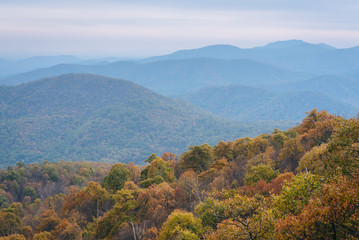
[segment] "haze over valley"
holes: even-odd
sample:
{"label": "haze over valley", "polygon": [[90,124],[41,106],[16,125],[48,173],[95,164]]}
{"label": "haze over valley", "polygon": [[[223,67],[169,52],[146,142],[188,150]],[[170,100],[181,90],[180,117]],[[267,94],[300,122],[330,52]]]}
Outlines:
{"label": "haze over valley", "polygon": [[190,146],[205,142],[214,144],[220,140],[233,140],[240,137],[269,133],[275,128],[285,130],[298,124],[307,112],[315,108],[348,118],[357,115],[359,106],[359,81],[355,74],[359,60],[358,48],[338,49],[325,44],[312,44],[298,40],[272,42],[264,46],[246,49],[227,45],[217,45],[189,50],[182,50],[166,55],[134,60],[120,60],[116,58],[84,59],[72,56],[38,57],[13,61],[3,60],[2,68],[7,76],[1,78],[0,115],[2,136],[1,149],[2,166],[18,160],[29,162],[54,159],[105,161],[140,162],[152,152],[159,154],[166,150],[179,154]]}

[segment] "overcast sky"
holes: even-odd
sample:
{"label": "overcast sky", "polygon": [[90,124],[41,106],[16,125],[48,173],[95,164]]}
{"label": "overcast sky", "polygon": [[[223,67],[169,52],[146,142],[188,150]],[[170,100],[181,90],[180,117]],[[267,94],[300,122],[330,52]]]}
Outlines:
{"label": "overcast sky", "polygon": [[175,0],[25,0],[0,0],[0,57],[40,55],[52,55],[69,54],[81,56],[96,56],[141,57],[167,53],[182,49],[194,48],[214,44],[230,44],[244,48],[262,45],[278,40],[299,39],[312,43],[325,43],[340,48],[350,47],[359,45],[359,0],[353,0]]}

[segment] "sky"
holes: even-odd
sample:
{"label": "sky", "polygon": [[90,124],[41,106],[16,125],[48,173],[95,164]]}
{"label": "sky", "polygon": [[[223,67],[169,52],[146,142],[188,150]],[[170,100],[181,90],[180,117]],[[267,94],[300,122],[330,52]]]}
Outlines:
{"label": "sky", "polygon": [[144,57],[169,53],[177,50],[195,48],[215,44],[230,44],[243,48],[247,48],[264,45],[270,42],[281,40],[298,39],[313,43],[325,43],[338,48],[345,48],[359,45],[359,0],[353,0],[175,0],[48,0],[0,0],[0,58],[23,56],[46,55],[72,55],[88,57],[103,57],[107,56],[120,57]]}

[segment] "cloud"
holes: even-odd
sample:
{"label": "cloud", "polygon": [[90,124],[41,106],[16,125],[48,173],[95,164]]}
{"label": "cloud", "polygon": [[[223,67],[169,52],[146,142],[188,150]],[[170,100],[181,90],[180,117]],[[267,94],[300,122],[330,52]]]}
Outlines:
{"label": "cloud", "polygon": [[274,41],[294,38],[317,42],[324,42],[338,46],[356,45],[359,41],[359,22],[357,15],[359,3],[351,0],[333,1],[325,1],[254,0],[209,0],[205,1],[139,0],[124,1],[118,0],[56,1],[52,0],[18,1],[10,1],[6,0],[0,3],[0,52],[26,52],[33,54],[55,53],[78,54],[90,53],[95,54],[119,54],[146,55],[216,43],[229,43],[245,47],[249,47]]}

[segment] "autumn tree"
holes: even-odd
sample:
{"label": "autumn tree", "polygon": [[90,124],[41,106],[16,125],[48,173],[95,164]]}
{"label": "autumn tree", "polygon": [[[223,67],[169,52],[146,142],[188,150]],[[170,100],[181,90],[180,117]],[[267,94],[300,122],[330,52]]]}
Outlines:
{"label": "autumn tree", "polygon": [[205,193],[204,188],[199,180],[198,175],[199,174],[195,172],[191,169],[182,174],[177,182],[177,185],[176,198],[183,209],[191,210],[200,202],[204,201],[205,197]]}
{"label": "autumn tree", "polygon": [[128,181],[131,179],[132,175],[127,166],[121,163],[117,163],[119,164],[114,164],[109,173],[104,179],[102,186],[110,190],[110,191],[115,192],[118,190],[122,189],[126,181]]}
{"label": "autumn tree", "polygon": [[324,172],[324,160],[329,157],[328,156],[328,148],[327,150],[328,145],[325,143],[321,145],[313,147],[310,151],[305,153],[303,157],[300,159],[299,164],[297,170],[298,171],[300,172],[309,171],[315,174],[320,174]]}
{"label": "autumn tree", "polygon": [[94,237],[97,239],[109,238],[110,239],[114,237],[121,229],[124,225],[128,225],[128,223],[136,221],[136,215],[134,214],[134,210],[136,206],[136,200],[134,195],[135,191],[125,189],[121,189],[113,196],[116,202],[113,208],[109,211],[105,213],[105,215],[99,218],[94,232]]}
{"label": "autumn tree", "polygon": [[136,201],[136,209],[138,209],[138,216],[143,220],[148,220],[151,226],[155,225],[158,229],[167,218],[170,213],[176,208],[175,191],[168,183],[164,182],[158,185],[153,185],[141,192],[138,197]]}
{"label": "autumn tree", "polygon": [[195,171],[200,172],[204,171],[208,169],[213,159],[212,147],[208,144],[202,144],[204,145],[199,145],[190,147],[190,150],[187,151],[181,155],[181,159],[180,161],[184,168],[187,169],[192,169]]}
{"label": "autumn tree", "polygon": [[354,118],[347,120],[343,120],[340,125],[336,130],[328,144],[328,156],[329,157],[325,158],[323,175],[330,177],[337,175],[344,175],[350,177],[359,167],[359,120]]}
{"label": "autumn tree", "polygon": [[175,161],[176,159],[176,155],[171,152],[164,152],[161,156],[161,158],[165,161]]}
{"label": "autumn tree", "polygon": [[351,180],[344,177],[336,183],[326,184],[323,187],[316,195],[311,198],[300,213],[296,215],[290,215],[283,219],[279,219],[276,224],[276,228],[279,239],[359,239],[359,233],[359,176],[356,172]]}
{"label": "autumn tree", "polygon": [[85,225],[89,222],[96,218],[103,215],[112,206],[109,194],[107,192],[99,183],[90,181],[87,187],[80,190],[73,188],[70,190],[68,196],[65,197],[65,202],[62,209],[62,214],[68,217],[72,217],[76,216],[78,218],[77,223],[81,226]]}
{"label": "autumn tree", "polygon": [[[201,218],[205,227],[207,225],[216,229],[214,235],[219,236],[220,232],[224,231],[220,224],[217,229],[217,223],[222,223],[222,226],[228,224],[232,226],[230,231],[235,234],[236,239],[270,239],[274,230],[273,217],[270,210],[270,201],[260,196],[250,197],[244,196],[237,193],[231,193],[222,200],[219,200],[211,198],[207,199],[205,203],[200,204],[196,210]],[[215,233],[218,229],[218,234]]]}
{"label": "autumn tree", "polygon": [[298,139],[296,138],[292,138],[285,142],[285,143],[279,154],[278,159],[279,164],[282,170],[286,170],[294,172],[298,166],[299,161],[304,154],[305,150]]}
{"label": "autumn tree", "polygon": [[11,235],[4,237],[0,237],[1,240],[26,240],[25,236],[21,234],[11,234]]}
{"label": "autumn tree", "polygon": [[274,203],[274,210],[277,216],[285,218],[289,214],[293,215],[297,215],[301,212],[305,205],[307,205],[311,197],[315,195],[319,191],[321,184],[319,180],[319,176],[308,173],[302,173],[294,177],[290,183],[289,182],[285,183],[279,196],[275,196]]}
{"label": "autumn tree", "polygon": [[0,237],[5,236],[11,235],[12,234],[21,233],[22,226],[21,219],[10,209],[4,209],[0,211]]}
{"label": "autumn tree", "polygon": [[67,219],[63,219],[55,229],[53,230],[52,235],[55,239],[60,240],[78,240],[82,239],[82,233],[81,229],[76,223],[72,223],[68,220]]}
{"label": "autumn tree", "polygon": [[246,169],[245,182],[248,185],[253,185],[257,183],[258,181],[263,180],[267,182],[275,178],[279,175],[279,171],[275,170],[274,153],[274,151],[272,147],[267,147],[266,151],[265,152],[258,154],[250,159],[246,165]]}
{"label": "autumn tree", "polygon": [[3,195],[0,195],[0,209],[6,208],[9,207],[9,202],[7,198]]}
{"label": "autumn tree", "polygon": [[234,160],[235,159],[233,147],[234,147],[234,142],[232,141],[227,142],[223,141],[219,141],[217,145],[215,145],[213,149],[213,153],[216,159],[220,159],[225,158],[230,161]]}
{"label": "autumn tree", "polygon": [[54,210],[47,210],[41,215],[40,220],[40,221],[36,229],[37,229],[38,232],[42,232],[45,231],[49,232],[55,229],[58,224],[60,223],[60,219],[59,217]]}
{"label": "autumn tree", "polygon": [[192,240],[201,239],[203,232],[203,228],[201,222],[199,218],[194,217],[192,213],[184,212],[185,211],[176,210],[170,214],[167,220],[163,225],[159,234],[158,240],[183,239]]}
{"label": "autumn tree", "polygon": [[172,167],[172,163],[169,161],[165,161],[161,158],[157,157],[157,158],[153,159],[149,165],[141,172],[141,180],[140,185],[145,188],[150,186],[153,184],[159,184],[163,182],[167,182],[172,183],[175,179],[174,172],[174,168]]}

